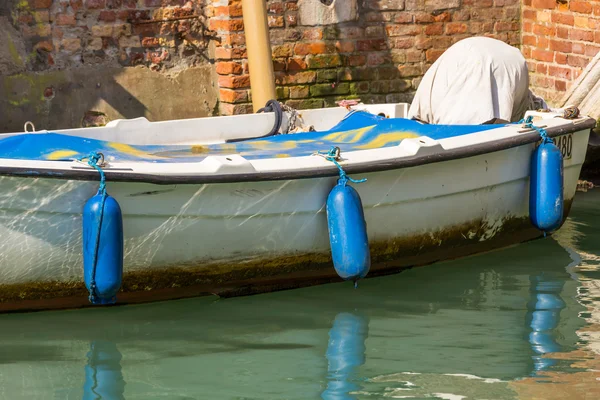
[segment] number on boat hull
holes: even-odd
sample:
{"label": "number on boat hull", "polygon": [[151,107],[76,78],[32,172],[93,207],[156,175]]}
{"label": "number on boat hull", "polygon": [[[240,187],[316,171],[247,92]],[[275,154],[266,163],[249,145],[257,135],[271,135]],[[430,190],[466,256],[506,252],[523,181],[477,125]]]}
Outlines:
{"label": "number on boat hull", "polygon": [[552,138],[552,140],[557,147],[558,147],[562,154],[563,159],[566,160],[571,159],[572,154],[573,140],[573,134],[564,135]]}

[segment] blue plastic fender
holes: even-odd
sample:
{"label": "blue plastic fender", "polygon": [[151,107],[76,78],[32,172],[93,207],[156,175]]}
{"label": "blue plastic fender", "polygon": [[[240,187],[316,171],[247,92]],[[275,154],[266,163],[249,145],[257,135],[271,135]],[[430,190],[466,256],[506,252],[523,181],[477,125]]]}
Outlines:
{"label": "blue plastic fender", "polygon": [[121,286],[123,271],[123,227],[121,210],[116,200],[107,194],[102,208],[103,195],[99,192],[85,203],[83,214],[83,245],[84,279],[86,286],[90,292],[90,301],[95,304],[111,304],[116,302],[116,295]]}
{"label": "blue plastic fender", "polygon": [[534,150],[531,161],[530,194],[529,210],[530,214],[530,219],[534,226],[540,230],[547,232],[551,231],[559,227],[562,222],[563,216],[563,163],[561,150],[550,141],[545,141]]}
{"label": "blue plastic fender", "polygon": [[366,276],[371,264],[367,233],[361,199],[355,189],[347,185],[345,180],[340,179],[337,184],[331,191],[328,197],[326,207],[330,242],[333,261],[336,272],[342,279],[355,281]]}

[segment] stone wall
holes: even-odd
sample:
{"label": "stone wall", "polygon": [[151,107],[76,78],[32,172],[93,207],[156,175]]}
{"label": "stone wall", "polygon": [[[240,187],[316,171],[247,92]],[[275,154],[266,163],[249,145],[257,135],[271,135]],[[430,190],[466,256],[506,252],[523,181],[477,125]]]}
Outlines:
{"label": "stone wall", "polygon": [[217,104],[216,74],[210,61],[212,38],[205,28],[204,0],[3,0],[0,11],[0,131],[22,130],[24,121],[32,120],[37,128],[53,129],[80,126],[87,110],[93,110],[105,113],[109,119],[145,116],[149,119],[156,120],[213,115]]}
{"label": "stone wall", "polygon": [[[410,101],[423,73],[447,47],[461,39],[476,35],[492,36],[514,45],[520,44],[520,2],[516,0],[267,0],[270,31],[279,100],[298,108],[310,108],[334,105],[338,99],[360,98],[365,103]],[[209,9],[210,29],[216,32],[218,39],[216,51],[216,71],[219,75],[220,113],[225,114],[245,113],[251,111],[248,69],[245,51],[241,0],[213,0]]]}
{"label": "stone wall", "polygon": [[522,15],[522,52],[528,58],[529,64],[532,90],[543,97],[548,101],[556,105],[572,83],[580,74],[590,61],[600,50],[600,1],[590,0],[523,0]]}

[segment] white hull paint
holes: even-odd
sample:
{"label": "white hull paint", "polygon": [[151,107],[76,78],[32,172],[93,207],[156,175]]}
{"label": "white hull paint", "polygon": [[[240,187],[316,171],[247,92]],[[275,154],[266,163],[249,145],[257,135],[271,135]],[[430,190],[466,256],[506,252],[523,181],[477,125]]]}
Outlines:
{"label": "white hull paint", "polygon": [[[124,216],[125,256],[125,273],[158,274],[166,268],[192,269],[210,275],[227,265],[237,264],[242,270],[246,260],[271,260],[280,257],[319,253],[328,255],[329,246],[325,209],[326,197],[338,178],[336,177],[230,183],[184,184],[162,185],[139,182],[107,182],[108,193],[119,202]],[[362,199],[370,242],[382,243],[427,236],[442,250],[446,244],[446,233],[471,224],[472,229],[460,233],[466,241],[493,242],[508,220],[528,220],[530,157],[535,144],[528,144],[485,154],[405,168],[351,175],[355,178],[367,178],[366,182],[354,185]],[[4,176],[0,180],[0,288],[47,282],[83,282],[81,215],[84,203],[97,191],[98,183],[93,181]],[[564,160],[564,197],[567,204],[574,198],[579,173],[585,157],[589,128],[573,132],[572,158]]]}

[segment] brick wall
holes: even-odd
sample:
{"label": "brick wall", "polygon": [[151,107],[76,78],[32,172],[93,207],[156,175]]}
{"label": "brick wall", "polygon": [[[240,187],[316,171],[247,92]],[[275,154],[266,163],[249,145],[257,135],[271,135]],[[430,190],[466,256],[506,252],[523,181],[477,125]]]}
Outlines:
{"label": "brick wall", "polygon": [[[44,127],[52,127],[67,121],[69,126],[74,126],[85,109],[98,108],[97,96],[105,103],[99,108],[116,118],[145,115],[152,120],[250,112],[252,108],[248,65],[246,57],[241,0],[4,0],[0,8],[0,20],[9,11],[12,28],[18,30],[23,46],[16,46],[24,65],[12,68],[8,78],[0,79],[0,113],[11,116],[0,121],[0,131],[22,126],[23,121],[45,114]],[[332,106],[339,99],[359,98],[365,103],[410,101],[423,74],[444,50],[460,39],[477,35],[491,36],[517,46],[521,40],[521,2],[517,0],[265,0],[267,4],[278,99],[296,108]],[[178,73],[190,71],[199,65],[205,65],[211,71],[174,81]],[[202,107],[193,106],[193,102],[202,96]],[[124,74],[131,76],[125,83],[117,78]],[[2,69],[2,46],[0,42],[0,73]],[[16,51],[9,46],[4,52],[12,54]],[[86,80],[99,82],[86,87]],[[26,95],[15,87],[25,86]],[[142,86],[147,89],[142,95],[138,91]],[[112,89],[99,94],[109,84]],[[104,73],[103,81],[96,77]]]}
{"label": "brick wall", "polygon": [[600,49],[600,1],[588,0],[523,0],[522,15],[522,51],[528,60],[530,70],[531,84],[532,89],[551,103],[557,103],[566,91]]}
{"label": "brick wall", "polygon": [[[520,45],[520,1],[513,0],[344,0],[344,10],[337,10],[344,22],[328,25],[306,25],[302,19],[307,13],[302,7],[309,7],[312,0],[267,0],[268,16],[279,100],[297,108],[310,108],[334,105],[338,99],[360,98],[365,103],[410,101],[423,73],[447,47],[461,39],[475,35],[485,35],[494,37],[514,45]],[[215,51],[216,71],[219,75],[220,112],[224,115],[251,112],[248,68],[245,51],[241,0],[213,0],[208,10],[209,28],[215,32],[219,40]],[[322,3],[331,4],[331,0],[323,0]]]}

